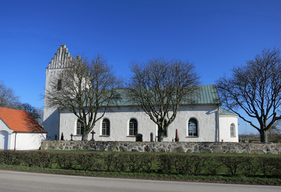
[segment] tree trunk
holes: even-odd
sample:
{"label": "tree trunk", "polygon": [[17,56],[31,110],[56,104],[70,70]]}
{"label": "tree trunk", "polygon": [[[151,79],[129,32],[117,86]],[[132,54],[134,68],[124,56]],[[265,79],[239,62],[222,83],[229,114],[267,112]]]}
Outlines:
{"label": "tree trunk", "polygon": [[158,128],[158,142],[162,142],[163,140],[163,131],[161,127],[159,125]]}
{"label": "tree trunk", "polygon": [[261,129],[260,132],[260,141],[263,143],[267,143],[268,142],[267,131],[266,131],[263,129]]}
{"label": "tree trunk", "polygon": [[82,139],[80,140],[84,141],[87,141],[88,139],[88,134],[84,133],[82,135]]}

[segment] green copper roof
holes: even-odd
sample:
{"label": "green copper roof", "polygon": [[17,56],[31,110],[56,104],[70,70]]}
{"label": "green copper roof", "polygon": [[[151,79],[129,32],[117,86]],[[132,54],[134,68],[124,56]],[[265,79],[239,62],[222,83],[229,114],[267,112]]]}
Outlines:
{"label": "green copper roof", "polygon": [[229,115],[238,116],[236,114],[229,111],[221,107],[219,109],[219,115]]}
{"label": "green copper roof", "polygon": [[[198,89],[197,94],[195,94],[190,98],[195,102],[193,103],[182,102],[181,104],[188,105],[192,104],[195,105],[220,105],[220,102],[218,94],[216,87],[216,85],[212,84],[214,85],[203,85],[197,86],[201,89]],[[119,89],[118,92],[119,93],[121,98],[122,98],[118,103],[119,106],[131,106],[136,105],[131,103],[125,98],[126,93],[126,89]]]}
{"label": "green copper roof", "polygon": [[199,89],[197,94],[193,96],[193,98],[195,102],[195,104],[205,104],[203,105],[210,104],[220,104],[220,101],[216,87],[216,85],[212,84],[214,85],[199,85],[200,89]]}

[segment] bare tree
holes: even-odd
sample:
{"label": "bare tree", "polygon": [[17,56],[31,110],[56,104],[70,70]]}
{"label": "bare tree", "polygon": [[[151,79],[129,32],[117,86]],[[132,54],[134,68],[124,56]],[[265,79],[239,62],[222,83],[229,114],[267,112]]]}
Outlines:
{"label": "bare tree", "polygon": [[15,93],[13,89],[6,87],[6,85],[2,82],[0,82],[0,107],[11,108],[17,108],[19,103],[19,97],[15,95]]}
{"label": "bare tree", "polygon": [[[259,131],[261,142],[268,142],[267,133],[277,119],[281,119],[281,115],[277,115],[277,110],[280,106],[281,102],[281,64],[280,51],[274,48],[273,50],[268,49],[264,49],[261,54],[256,55],[254,60],[247,61],[247,65],[239,67],[234,67],[232,70],[232,77],[228,78],[224,77],[217,80],[217,87],[223,105],[236,114],[241,118]],[[258,119],[259,126],[257,126],[253,123],[252,118]],[[240,112],[237,109],[241,109],[249,116],[245,116]]]}
{"label": "bare tree", "polygon": [[37,114],[39,115],[37,119],[35,120],[37,121],[39,125],[43,127],[43,122],[44,108],[42,107],[38,107],[40,108],[36,108]]}
{"label": "bare tree", "polygon": [[272,126],[270,130],[268,131],[269,139],[274,140],[280,140],[281,138],[281,127],[280,120],[279,120],[275,122]]}
{"label": "bare tree", "polygon": [[42,122],[43,114],[43,110],[39,108],[36,108],[27,103],[22,103],[24,104],[20,104],[18,108],[18,109],[26,111],[39,123],[37,124],[40,124],[41,126]]}
{"label": "bare tree", "polygon": [[158,141],[163,141],[163,134],[171,123],[175,120],[179,107],[182,101],[192,100],[191,97],[198,88],[199,81],[199,77],[195,71],[195,68],[193,64],[188,62],[183,62],[179,60],[166,60],[161,58],[159,59],[154,59],[150,60],[145,64],[141,64],[137,62],[132,62],[131,66],[131,70],[133,74],[128,84],[128,89],[127,94],[131,102],[137,104],[150,118],[158,127]]}
{"label": "bare tree", "polygon": [[93,60],[82,59],[73,59],[73,60],[69,68],[64,70],[54,79],[50,83],[51,87],[46,93],[47,105],[50,107],[58,106],[60,110],[69,110],[74,114],[83,125],[82,136],[82,140],[87,140],[89,132],[94,128],[96,122],[102,118],[108,109],[118,98],[118,94],[116,93],[116,89],[120,85],[120,81],[115,76],[112,70],[112,67],[108,66],[106,60],[103,59],[103,56],[98,54]]}

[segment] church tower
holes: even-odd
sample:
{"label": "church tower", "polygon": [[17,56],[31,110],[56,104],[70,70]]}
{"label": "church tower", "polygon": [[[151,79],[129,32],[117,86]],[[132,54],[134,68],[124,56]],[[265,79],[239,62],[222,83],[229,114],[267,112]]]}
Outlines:
{"label": "church tower", "polygon": [[[60,45],[60,47],[54,55],[54,58],[51,59],[51,61],[46,69],[45,95],[46,94],[46,90],[50,89],[50,80],[56,78],[59,73],[63,70],[69,67],[71,62],[74,58],[71,56],[66,47],[66,45]],[[47,98],[45,96],[44,105],[44,110],[43,123],[44,129],[48,132],[47,135],[47,139],[50,140],[54,140],[55,138],[60,139],[60,135],[59,124],[60,115],[58,109],[54,107],[48,107],[47,104]],[[58,87],[59,85],[62,82],[58,82]]]}

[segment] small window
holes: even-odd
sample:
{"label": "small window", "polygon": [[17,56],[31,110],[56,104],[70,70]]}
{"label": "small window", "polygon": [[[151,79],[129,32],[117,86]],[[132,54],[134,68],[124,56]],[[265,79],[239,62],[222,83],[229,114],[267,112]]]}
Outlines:
{"label": "small window", "polygon": [[77,122],[76,134],[78,135],[82,135],[84,132],[84,128],[83,124],[79,119]]}
{"label": "small window", "polygon": [[136,135],[138,132],[138,124],[136,120],[137,119],[131,119],[129,123],[129,135]]}
{"label": "small window", "polygon": [[102,135],[110,135],[110,121],[107,119],[103,119],[102,126]]}
{"label": "small window", "polygon": [[191,136],[198,136],[198,127],[197,120],[193,118],[189,120],[188,127],[188,135]]}
{"label": "small window", "polygon": [[63,80],[59,79],[57,85],[57,89],[59,92],[62,88],[62,81]]}
{"label": "small window", "polygon": [[230,135],[231,137],[235,137],[236,136],[235,133],[235,125],[233,122],[230,126]]}

